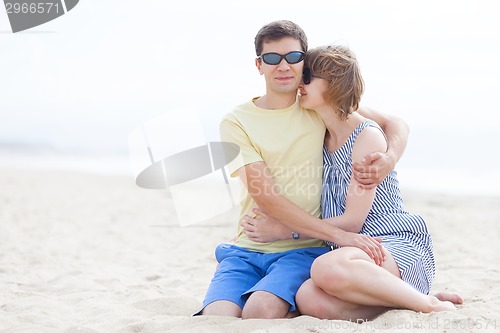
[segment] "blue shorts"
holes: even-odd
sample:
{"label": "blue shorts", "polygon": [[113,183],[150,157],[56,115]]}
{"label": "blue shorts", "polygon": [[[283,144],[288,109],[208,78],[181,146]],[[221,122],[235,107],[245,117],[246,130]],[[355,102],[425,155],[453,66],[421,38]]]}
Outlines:
{"label": "blue shorts", "polygon": [[295,296],[299,288],[310,276],[310,269],[313,262],[317,257],[330,251],[330,247],[314,247],[295,249],[283,252],[269,253],[255,252],[229,244],[220,244],[215,251],[215,256],[219,264],[206,294],[202,309],[214,301],[226,300],[235,303],[242,309],[251,293],[257,291],[265,291],[273,294],[281,298],[290,304],[289,312],[296,311]]}

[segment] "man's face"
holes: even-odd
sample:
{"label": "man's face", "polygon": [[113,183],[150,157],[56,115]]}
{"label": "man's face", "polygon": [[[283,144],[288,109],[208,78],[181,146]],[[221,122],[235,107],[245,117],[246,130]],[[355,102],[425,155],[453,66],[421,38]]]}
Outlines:
{"label": "man's face", "polygon": [[[257,60],[256,64],[259,71],[265,78],[268,93],[273,92],[282,94],[285,93],[296,94],[297,90],[302,78],[303,60],[295,64],[290,64],[283,58],[278,65],[274,65],[266,64],[263,59]],[[274,41],[264,42],[262,54],[269,53],[276,53],[281,55],[285,55],[294,51],[303,51],[299,40],[297,40],[291,37],[287,37],[280,40]]]}

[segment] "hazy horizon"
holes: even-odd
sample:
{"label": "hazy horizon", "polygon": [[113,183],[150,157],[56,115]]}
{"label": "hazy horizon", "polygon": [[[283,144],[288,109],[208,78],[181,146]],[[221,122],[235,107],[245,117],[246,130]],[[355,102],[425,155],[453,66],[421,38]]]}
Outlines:
{"label": "hazy horizon", "polygon": [[[299,24],[307,33],[310,47],[332,43],[346,43],[357,55],[366,85],[362,105],[405,118],[411,129],[409,145],[398,167],[423,173],[432,170],[467,175],[467,179],[482,177],[483,188],[488,185],[487,179],[498,174],[495,153],[500,131],[500,113],[494,101],[500,90],[500,24],[496,17],[496,1],[329,1],[288,1],[286,5],[262,0],[246,3],[227,1],[197,1],[168,3],[160,0],[131,1],[110,1],[84,0],[64,16],[45,24],[17,34],[11,33],[6,12],[0,12],[0,72],[0,155],[8,150],[20,153],[33,149],[78,154],[127,154],[128,137],[133,130],[152,118],[166,115],[175,119],[178,112],[188,107],[198,114],[207,141],[217,141],[218,121],[235,106],[264,93],[264,82],[254,65],[253,37],[261,26],[275,19],[289,19]],[[495,167],[478,167],[489,163],[492,154]]]}

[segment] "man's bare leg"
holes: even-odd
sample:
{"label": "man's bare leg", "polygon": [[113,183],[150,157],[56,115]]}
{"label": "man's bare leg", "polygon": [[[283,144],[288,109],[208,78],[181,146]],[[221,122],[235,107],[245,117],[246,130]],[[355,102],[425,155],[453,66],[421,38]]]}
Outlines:
{"label": "man's bare leg", "polygon": [[298,313],[289,313],[290,304],[274,294],[264,291],[257,291],[251,294],[244,307],[242,313],[242,318],[245,319],[266,319],[287,318],[291,316],[298,315]]}
{"label": "man's bare leg", "polygon": [[208,315],[229,316],[241,318],[242,314],[242,309],[236,304],[230,301],[220,300],[221,301],[216,301],[209,304],[202,310],[202,315]]}

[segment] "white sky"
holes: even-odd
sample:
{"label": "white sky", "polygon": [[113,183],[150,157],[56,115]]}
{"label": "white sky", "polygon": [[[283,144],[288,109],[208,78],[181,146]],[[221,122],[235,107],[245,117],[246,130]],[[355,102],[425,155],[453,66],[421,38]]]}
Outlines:
{"label": "white sky", "polygon": [[473,0],[469,1],[360,1],[274,1],[266,0],[238,1],[82,0],[73,10],[60,18],[22,33],[12,34],[6,13],[0,11],[0,142],[41,142],[64,148],[79,147],[101,147],[105,149],[127,149],[127,135],[143,122],[161,114],[176,112],[187,104],[196,104],[210,140],[215,138],[218,120],[236,105],[264,92],[264,83],[254,66],[253,38],[261,26],[275,19],[290,19],[302,26],[308,35],[310,47],[336,42],[347,43],[358,56],[366,83],[366,90],[363,103],[381,111],[401,115],[414,128],[432,127],[485,128],[500,129],[500,113],[496,101],[500,91],[500,26],[496,1]]}

